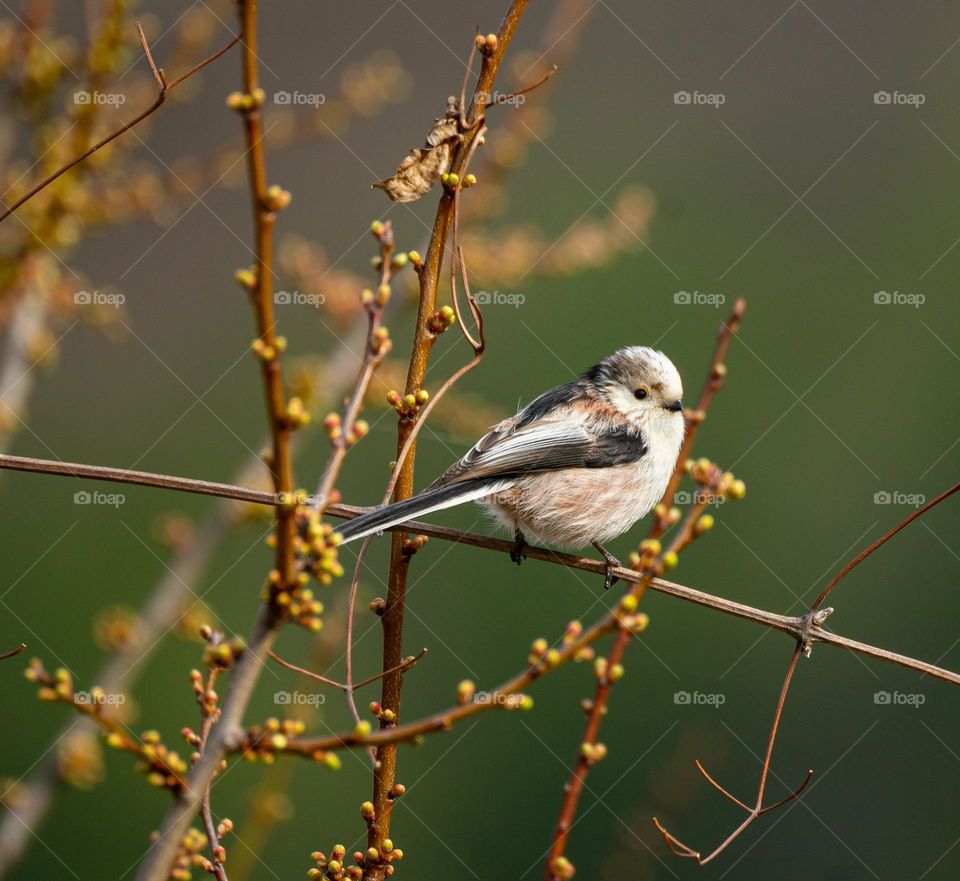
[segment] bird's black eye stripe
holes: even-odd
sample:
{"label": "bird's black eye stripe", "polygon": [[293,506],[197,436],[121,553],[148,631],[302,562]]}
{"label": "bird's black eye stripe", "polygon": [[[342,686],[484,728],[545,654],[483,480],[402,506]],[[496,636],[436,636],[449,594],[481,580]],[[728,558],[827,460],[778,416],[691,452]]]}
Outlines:
{"label": "bird's black eye stripe", "polygon": [[647,388],[641,386],[634,391],[634,395],[637,400],[643,400],[647,398],[649,393]]}

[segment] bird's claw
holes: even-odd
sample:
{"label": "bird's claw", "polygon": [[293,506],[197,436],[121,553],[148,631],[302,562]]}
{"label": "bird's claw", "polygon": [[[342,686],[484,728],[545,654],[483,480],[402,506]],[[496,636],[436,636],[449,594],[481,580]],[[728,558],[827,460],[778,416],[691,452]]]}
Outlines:
{"label": "bird's claw", "polygon": [[519,566],[525,558],[525,549],[528,545],[523,535],[518,530],[515,535],[515,542],[510,552],[510,557],[513,562]]}
{"label": "bird's claw", "polygon": [[593,542],[593,546],[601,553],[605,560],[604,581],[604,589],[608,590],[620,580],[619,577],[614,574],[613,569],[621,566],[621,562],[604,548],[599,542]]}

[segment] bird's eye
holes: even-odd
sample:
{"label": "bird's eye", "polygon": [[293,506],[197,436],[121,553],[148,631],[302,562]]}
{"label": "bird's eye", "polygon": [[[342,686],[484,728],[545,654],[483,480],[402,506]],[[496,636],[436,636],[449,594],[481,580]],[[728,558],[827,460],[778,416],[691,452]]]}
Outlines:
{"label": "bird's eye", "polygon": [[634,391],[634,395],[637,400],[643,400],[647,398],[649,394],[648,388],[641,386]]}

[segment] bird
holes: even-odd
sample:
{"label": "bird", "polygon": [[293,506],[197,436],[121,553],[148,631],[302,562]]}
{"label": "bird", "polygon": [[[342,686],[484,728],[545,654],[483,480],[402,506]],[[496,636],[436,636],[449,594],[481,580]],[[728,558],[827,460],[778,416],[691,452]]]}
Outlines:
{"label": "bird", "polygon": [[365,512],[337,529],[343,543],[360,539],[430,513],[472,501],[484,507],[514,539],[511,558],[520,565],[527,545],[546,545],[570,552],[592,545],[605,559],[605,588],[616,582],[612,569],[621,564],[603,545],[625,533],[660,501],[674,471],[685,432],[682,380],[676,367],[665,354],[647,346],[627,346],[607,356],[573,380],[542,393],[513,416],[498,423],[461,458],[416,496]]}

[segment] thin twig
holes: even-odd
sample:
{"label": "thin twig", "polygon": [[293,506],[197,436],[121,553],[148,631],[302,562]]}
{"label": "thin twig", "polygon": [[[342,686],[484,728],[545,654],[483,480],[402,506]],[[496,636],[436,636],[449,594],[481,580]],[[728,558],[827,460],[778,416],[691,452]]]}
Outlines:
{"label": "thin twig", "polygon": [[817,612],[840,581],[851,571],[895,535],[916,519],[922,516],[930,509],[936,506],[960,489],[960,481],[953,486],[912,513],[874,542],[841,569],[837,574],[827,585],[811,606],[811,613]]}
{"label": "thin twig", "polygon": [[14,649],[1,654],[0,655],[0,661],[8,659],[16,656],[20,654],[26,650],[27,646],[23,642],[19,646]]}
{"label": "thin twig", "polygon": [[60,168],[33,186],[19,199],[0,213],[0,223],[24,204],[64,174],[96,152],[137,125],[160,108],[171,91],[186,80],[223,55],[239,42],[240,36],[235,37],[219,50],[201,61],[185,73],[169,82],[166,81],[162,71],[157,65],[141,28],[138,23],[138,36],[158,87],[158,91],[154,102],[139,114],[103,138]]}
{"label": "thin twig", "polygon": [[[828,584],[812,605],[808,613],[802,618],[803,628],[797,638],[796,645],[787,669],[778,698],[769,734],[754,807],[749,808],[731,795],[710,776],[698,761],[697,766],[708,781],[724,795],[748,811],[748,816],[717,848],[705,857],[667,831],[656,817],[653,822],[662,835],[669,850],[677,856],[693,859],[700,865],[706,865],[730,846],[757,818],[795,799],[806,787],[814,772],[809,770],[805,779],[789,796],[772,805],[763,806],[763,798],[770,769],[773,751],[785,703],[800,656],[809,656],[815,637],[806,635],[815,631],[822,633],[820,626],[833,609],[820,607],[841,579],[896,534],[922,515],[960,490],[958,483],[906,517],[844,566]],[[833,643],[842,646],[847,640],[838,637]],[[946,681],[957,681],[955,674],[948,677]]]}
{"label": "thin twig", "polygon": [[350,684],[338,682],[315,672],[294,664],[282,658],[271,650],[267,653],[271,658],[282,666],[286,668],[345,692],[358,689],[366,685],[377,681],[389,673],[408,669],[427,654],[427,648],[423,648],[417,655],[406,659],[395,668],[376,674],[357,683]]}

